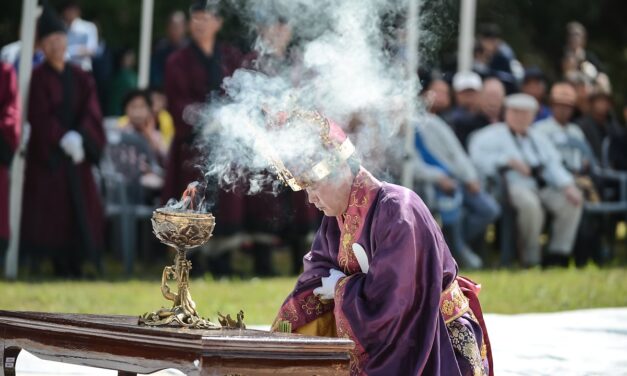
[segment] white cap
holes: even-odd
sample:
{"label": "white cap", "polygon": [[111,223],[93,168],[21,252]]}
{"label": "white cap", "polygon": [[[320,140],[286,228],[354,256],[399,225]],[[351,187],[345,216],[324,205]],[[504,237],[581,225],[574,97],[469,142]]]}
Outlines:
{"label": "white cap", "polygon": [[482,82],[481,78],[477,73],[473,72],[464,72],[457,72],[453,78],[453,88],[456,92],[460,92],[466,90],[473,90],[478,91],[482,89]]}
{"label": "white cap", "polygon": [[505,98],[505,107],[508,108],[522,110],[526,110],[534,112],[538,112],[537,111],[539,107],[538,103],[536,99],[530,95],[521,93],[517,93],[519,94],[514,94],[510,95]]}

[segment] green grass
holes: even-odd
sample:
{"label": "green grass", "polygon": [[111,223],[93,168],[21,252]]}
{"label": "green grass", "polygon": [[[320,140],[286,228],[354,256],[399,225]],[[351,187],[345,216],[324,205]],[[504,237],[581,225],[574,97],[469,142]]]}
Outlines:
{"label": "green grass", "polygon": [[[574,269],[542,271],[538,269],[519,271],[502,270],[466,273],[483,287],[480,297],[485,312],[502,313],[547,312],[588,308],[627,306],[627,269],[620,268],[604,269],[589,267],[581,270]],[[39,282],[0,282],[0,309],[17,310],[138,315],[147,311],[159,308],[167,303],[161,296],[158,281],[142,281],[138,280],[106,282],[61,281],[50,280]],[[216,311],[233,314],[243,308],[246,314],[246,322],[250,324],[269,324],[286,295],[291,291],[295,278],[281,278],[241,280],[223,280],[215,281],[210,278],[192,280],[190,286],[199,311],[202,315],[216,320]]]}

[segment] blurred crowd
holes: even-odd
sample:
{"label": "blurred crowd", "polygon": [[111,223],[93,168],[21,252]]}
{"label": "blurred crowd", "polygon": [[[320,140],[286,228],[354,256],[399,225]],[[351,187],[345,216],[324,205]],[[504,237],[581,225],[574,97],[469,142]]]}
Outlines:
{"label": "blurred crowd", "polygon": [[[293,25],[278,17],[259,17],[256,43],[263,45],[264,54],[242,51],[219,35],[224,21],[219,8],[207,7],[204,1],[193,2],[189,12],[176,11],[167,20],[166,35],[153,45],[149,88],[139,90],[135,50],[128,48],[112,49],[99,35],[98,25],[81,18],[80,3],[70,0],[57,10],[45,6],[38,22],[27,115],[30,126],[26,156],[20,250],[23,265],[37,272],[42,260],[49,257],[58,276],[81,276],[86,262],[100,270],[103,250],[115,250],[124,257],[127,273],[132,271],[137,248],[150,258],[158,244],[150,234],[150,212],[174,197],[178,198],[190,182],[204,179],[197,166],[200,153],[194,146],[197,137],[184,109],[219,98],[223,81],[241,66],[271,75],[295,59],[291,46]],[[478,27],[472,72],[447,72],[436,69],[420,70],[422,110],[409,126],[415,129],[413,162],[414,187],[439,220],[450,249],[463,268],[495,266],[568,266],[571,260],[582,266],[591,260],[601,265],[611,260],[617,224],[627,216],[627,130],[627,103],[617,115],[609,78],[600,59],[586,48],[587,35],[584,26],[574,21],[566,25],[560,79],[551,83],[540,68],[521,64],[495,24]],[[214,239],[195,254],[194,272],[232,275],[234,250],[251,256],[254,275],[276,275],[273,250],[289,249],[291,273],[297,274],[321,216],[301,191],[247,196],[241,192],[218,190],[211,195],[217,222]],[[20,123],[16,77],[21,46],[19,41],[3,47],[0,54],[0,250],[7,246],[9,168],[19,142]],[[378,171],[381,163],[389,166],[384,177],[398,184],[402,161],[391,158],[366,167]],[[370,122],[366,114],[357,114],[346,126],[347,133]]]}

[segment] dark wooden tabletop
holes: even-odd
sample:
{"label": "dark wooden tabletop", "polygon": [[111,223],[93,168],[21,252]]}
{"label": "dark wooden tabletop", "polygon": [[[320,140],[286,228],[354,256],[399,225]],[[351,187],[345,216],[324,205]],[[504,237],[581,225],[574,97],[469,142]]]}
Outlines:
{"label": "dark wooden tabletop", "polygon": [[303,336],[295,334],[271,333],[265,331],[232,329],[206,330],[138,326],[138,317],[115,315],[59,314],[53,313],[0,311],[0,334],[2,345],[5,375],[12,375],[11,358],[18,354],[20,349],[26,350],[41,358],[76,364],[119,370],[120,374],[149,373],[166,368],[176,368],[189,375],[324,375],[348,374],[349,351],[353,348],[353,343],[348,339]]}

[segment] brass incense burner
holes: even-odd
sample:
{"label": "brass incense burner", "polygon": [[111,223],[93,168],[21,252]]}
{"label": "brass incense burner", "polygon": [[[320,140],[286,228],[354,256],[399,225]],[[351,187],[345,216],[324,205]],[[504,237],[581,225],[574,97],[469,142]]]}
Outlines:
{"label": "brass incense burner", "polygon": [[[146,313],[139,318],[139,325],[157,326],[174,325],[199,329],[218,329],[222,326],[199,316],[196,310],[196,305],[191,296],[189,285],[189,272],[191,268],[191,263],[186,257],[187,250],[203,245],[211,238],[215,223],[215,219],[211,213],[204,213],[192,211],[178,211],[161,208],[153,212],[152,223],[154,233],[161,242],[174,248],[176,252],[173,265],[165,267],[162,274],[161,291],[165,298],[173,302],[173,308],[163,308],[154,312]],[[176,293],[172,292],[167,280],[176,280],[178,284]]]}

